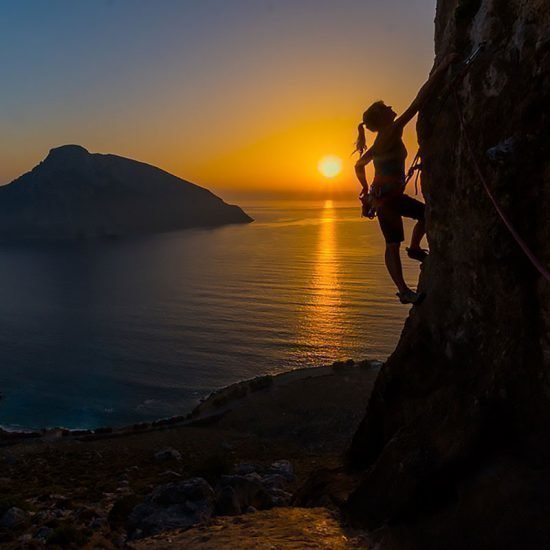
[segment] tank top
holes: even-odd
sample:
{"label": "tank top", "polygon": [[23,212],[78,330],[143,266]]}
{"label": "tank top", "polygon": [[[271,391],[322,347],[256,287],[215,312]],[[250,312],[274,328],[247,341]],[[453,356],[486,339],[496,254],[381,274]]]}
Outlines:
{"label": "tank top", "polygon": [[405,160],[407,156],[407,151],[402,139],[398,139],[392,147],[380,154],[373,150],[373,162],[375,170],[375,174],[372,189],[375,196],[382,198],[391,195],[402,193],[404,188],[405,174]]}

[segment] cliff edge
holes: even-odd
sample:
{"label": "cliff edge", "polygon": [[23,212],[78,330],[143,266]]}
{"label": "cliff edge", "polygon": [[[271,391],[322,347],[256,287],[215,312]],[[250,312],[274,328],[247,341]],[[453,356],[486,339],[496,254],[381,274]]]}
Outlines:
{"label": "cliff edge", "polygon": [[525,255],[496,211],[481,183],[476,162],[502,211],[543,267],[550,264],[549,218],[550,194],[550,6],[546,0],[438,0],[435,39],[437,60],[455,49],[465,60],[485,40],[486,47],[465,74],[420,114],[418,128],[423,158],[423,189],[427,204],[427,228],[431,254],[423,270],[420,285],[428,294],[424,303],[411,311],[397,348],[379,375],[364,418],[348,452],[350,469],[364,472],[361,483],[349,499],[348,512],[356,523],[381,532],[387,548],[550,548],[550,461],[548,430],[550,411],[548,376],[550,361],[550,284]]}

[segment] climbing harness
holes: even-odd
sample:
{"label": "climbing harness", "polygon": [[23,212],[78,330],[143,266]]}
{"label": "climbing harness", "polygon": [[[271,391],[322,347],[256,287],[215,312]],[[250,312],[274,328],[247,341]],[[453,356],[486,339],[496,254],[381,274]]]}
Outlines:
{"label": "climbing harness", "polygon": [[[366,193],[363,192],[358,196],[362,204],[362,217],[366,217],[373,220],[376,216],[376,208],[375,204],[377,197],[373,196],[372,189]],[[420,173],[422,166],[420,154],[420,150],[418,150],[402,184],[404,189],[416,171],[416,175],[414,183],[416,196],[418,193],[418,184]]]}
{"label": "climbing harness", "polygon": [[466,144],[466,148],[471,158],[474,169],[477,176],[496,211],[516,242],[533,265],[546,280],[550,282],[550,273],[542,264],[519,234],[505,214],[497,202],[487,183],[487,181],[479,164],[472,144],[470,140],[459,98],[456,89],[453,93],[456,112],[459,122],[460,128]]}

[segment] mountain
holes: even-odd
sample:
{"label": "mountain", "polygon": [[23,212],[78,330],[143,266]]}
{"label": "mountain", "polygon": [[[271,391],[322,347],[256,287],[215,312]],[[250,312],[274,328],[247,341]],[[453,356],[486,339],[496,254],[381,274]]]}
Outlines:
{"label": "mountain", "polygon": [[209,227],[235,223],[247,223],[254,221],[237,206],[229,205],[208,190],[172,175],[154,166],[111,154],[92,154],[79,145],[65,145],[51,150],[47,157],[31,171],[0,188],[0,239],[63,239],[108,237],[152,233],[195,227]]}

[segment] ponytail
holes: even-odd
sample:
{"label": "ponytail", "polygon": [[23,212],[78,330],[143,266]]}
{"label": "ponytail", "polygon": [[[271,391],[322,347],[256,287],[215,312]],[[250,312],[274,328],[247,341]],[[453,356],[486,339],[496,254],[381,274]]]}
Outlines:
{"label": "ponytail", "polygon": [[380,100],[372,104],[363,114],[362,121],[358,126],[358,137],[356,143],[356,147],[353,153],[358,152],[361,156],[367,148],[365,128],[373,132],[377,132],[379,129],[379,110],[385,106],[384,102]]}
{"label": "ponytail", "polygon": [[365,131],[364,124],[363,122],[358,125],[358,137],[356,142],[355,147],[354,153],[358,151],[361,156],[366,149],[367,149],[366,142],[366,136]]}

